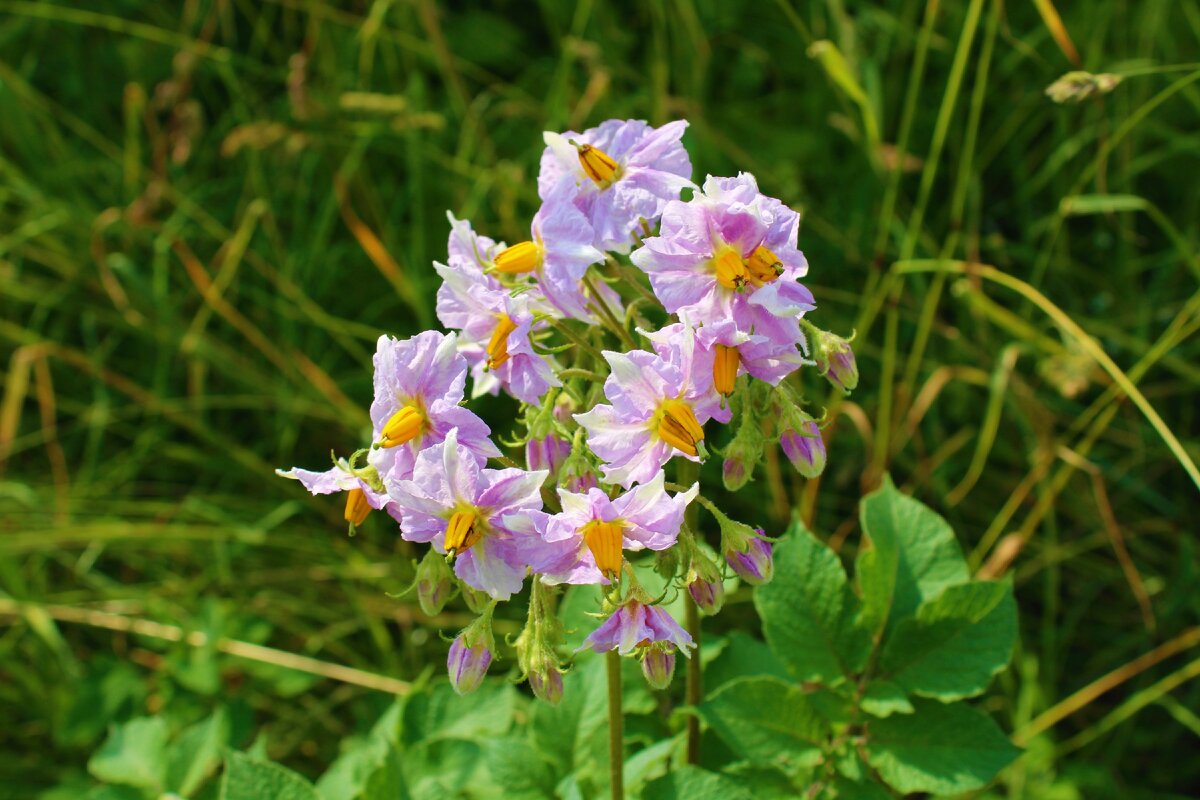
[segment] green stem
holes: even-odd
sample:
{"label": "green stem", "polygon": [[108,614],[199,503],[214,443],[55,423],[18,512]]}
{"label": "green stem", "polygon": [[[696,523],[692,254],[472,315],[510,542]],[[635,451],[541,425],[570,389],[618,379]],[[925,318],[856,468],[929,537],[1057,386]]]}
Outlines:
{"label": "green stem", "polygon": [[610,773],[611,794],[612,800],[624,800],[623,784],[623,731],[621,665],[620,656],[616,649],[607,651],[606,658],[608,693]]}
{"label": "green stem", "polygon": [[[686,628],[696,646],[691,656],[687,661],[686,690],[686,703],[693,708],[697,707],[702,700],[703,680],[700,656],[701,648],[701,635],[700,620],[697,606],[690,594],[685,593],[685,615]],[[686,758],[688,764],[698,765],[700,754],[700,718],[693,712],[687,716],[687,747]]]}

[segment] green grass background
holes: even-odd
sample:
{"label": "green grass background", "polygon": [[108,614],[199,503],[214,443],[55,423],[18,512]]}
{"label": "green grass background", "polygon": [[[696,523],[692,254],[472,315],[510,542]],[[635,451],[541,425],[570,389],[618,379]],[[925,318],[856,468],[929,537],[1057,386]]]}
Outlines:
{"label": "green grass background", "polygon": [[[622,3],[244,0],[0,2],[0,612],[0,796],[28,797],[82,773],[109,722],[159,710],[186,721],[225,699],[244,741],[261,732],[272,756],[313,775],[388,702],[384,693],[310,674],[339,664],[406,681],[440,669],[445,647],[436,634],[468,619],[457,605],[431,623],[411,601],[386,596],[406,584],[413,552],[379,514],[348,540],[337,500],[311,498],[271,473],[274,466],[320,466],[364,441],[374,338],[435,327],[433,259],[444,258],[448,209],[498,238],[521,240],[534,209],[542,129],[583,128],[611,117],[691,121],[686,139],[698,176],[753,171],[765,191],[800,209],[819,326],[857,335],[861,388],[843,403],[812,382],[812,400],[835,414],[826,476],[807,485],[782,472],[790,503],[847,556],[857,545],[856,501],[883,473],[949,518],[976,567],[1014,579],[1023,620],[1017,656],[984,706],[1030,748],[995,790],[1008,797],[1185,797],[1200,786],[1200,700],[1195,540],[1197,489],[1186,468],[1197,456],[1200,193],[1200,6],[1166,0],[901,2],[672,0]],[[1130,74],[1111,94],[1056,106],[1042,91],[1071,68],[1075,52],[1082,68]],[[273,648],[250,659],[112,628],[149,621]],[[762,478],[734,498],[713,490],[733,514],[780,531],[785,517]],[[754,628],[748,594],[738,594],[711,629]],[[498,431],[510,425],[515,407],[501,400],[480,405]],[[1072,695],[1116,669],[1107,691]],[[317,660],[304,671],[286,669],[288,653]],[[1089,347],[1103,349],[1118,372],[1100,367]]]}

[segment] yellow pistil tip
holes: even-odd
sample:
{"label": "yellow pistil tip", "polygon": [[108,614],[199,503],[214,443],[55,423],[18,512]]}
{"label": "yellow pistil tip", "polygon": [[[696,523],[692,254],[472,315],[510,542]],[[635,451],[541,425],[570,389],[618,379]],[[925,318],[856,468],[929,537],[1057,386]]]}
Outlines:
{"label": "yellow pistil tip", "polygon": [[406,443],[414,439],[420,434],[424,421],[423,415],[417,408],[411,405],[406,405],[391,416],[383,428],[380,441],[376,444],[384,448],[392,448]]}
{"label": "yellow pistil tip", "polygon": [[536,243],[532,241],[526,241],[508,247],[495,256],[493,264],[497,272],[508,274],[522,274],[534,271],[542,262],[542,248]]}

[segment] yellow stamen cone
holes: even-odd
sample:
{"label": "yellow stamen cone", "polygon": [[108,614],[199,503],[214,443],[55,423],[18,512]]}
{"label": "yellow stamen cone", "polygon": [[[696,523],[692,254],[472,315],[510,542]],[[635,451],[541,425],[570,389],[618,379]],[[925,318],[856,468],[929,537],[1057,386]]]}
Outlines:
{"label": "yellow stamen cone", "polygon": [[618,167],[617,163],[603,151],[588,144],[577,145],[578,157],[583,171],[598,185],[607,185],[615,177]]}
{"label": "yellow stamen cone", "polygon": [[510,246],[495,256],[493,264],[497,272],[509,274],[520,274],[532,272],[540,265],[542,258],[542,251],[538,244],[532,241],[527,241]]}
{"label": "yellow stamen cone", "polygon": [[715,345],[715,354],[713,370],[714,385],[718,393],[727,397],[734,391],[735,383],[740,363],[740,355],[738,350],[734,347],[719,344]]}
{"label": "yellow stamen cone", "polygon": [[344,514],[344,519],[353,526],[361,525],[372,509],[367,499],[365,492],[359,487],[346,492],[347,496]]}
{"label": "yellow stamen cone", "polygon": [[420,411],[412,405],[406,405],[390,417],[382,430],[379,445],[384,448],[389,448],[405,444],[418,436],[423,426],[423,417]]}
{"label": "yellow stamen cone", "polygon": [[488,369],[494,369],[505,363],[509,359],[508,348],[508,337],[517,327],[516,323],[506,315],[501,315],[486,348],[487,356],[487,365]]}
{"label": "yellow stamen cone", "polygon": [[445,550],[451,554],[457,554],[467,550],[481,539],[481,532],[477,525],[477,517],[475,513],[468,511],[460,511],[453,514],[449,520],[444,542]]}
{"label": "yellow stamen cone", "polygon": [[750,275],[745,264],[737,252],[731,249],[725,249],[713,259],[717,282],[726,289],[741,290],[749,280]]}
{"label": "yellow stamen cone", "polygon": [[608,577],[614,578],[620,574],[623,562],[622,544],[623,540],[620,526],[616,523],[593,520],[582,529],[585,544],[593,555],[598,569]]}
{"label": "yellow stamen cone", "polygon": [[661,414],[657,429],[658,435],[669,444],[689,456],[699,456],[704,436],[703,430],[690,406],[683,400],[665,400],[660,407]]}
{"label": "yellow stamen cone", "polygon": [[770,250],[763,246],[759,246],[752,253],[745,263],[751,277],[760,283],[768,283],[777,279],[783,273],[784,268],[779,258]]}

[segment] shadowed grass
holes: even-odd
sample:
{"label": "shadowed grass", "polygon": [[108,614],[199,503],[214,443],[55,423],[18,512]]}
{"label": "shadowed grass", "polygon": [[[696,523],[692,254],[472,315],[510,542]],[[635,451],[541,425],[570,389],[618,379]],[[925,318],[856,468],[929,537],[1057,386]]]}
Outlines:
{"label": "shadowed grass", "polygon": [[[793,506],[838,547],[857,545],[856,499],[888,469],[903,488],[948,516],[978,571],[1015,580],[1023,630],[1016,666],[986,701],[1031,748],[995,790],[1013,796],[1172,796],[1200,780],[1193,748],[1200,684],[1185,647],[1200,616],[1194,539],[1198,296],[1200,84],[1194,59],[1200,16],[1191,3],[772,3],[511,3],[448,8],[434,2],[337,4],[304,0],[68,3],[0,1],[0,442],[0,594],[10,613],[0,628],[0,784],[25,797],[79,773],[111,720],[166,709],[181,722],[228,701],[245,742],[261,730],[271,755],[313,774],[334,757],[339,739],[370,722],[387,699],[370,690],[192,646],[77,622],[94,611],[203,634],[193,644],[228,640],[405,682],[418,681],[445,656],[433,626],[450,631],[467,619],[459,604],[430,625],[403,590],[415,553],[378,514],[348,540],[337,504],[272,476],[274,466],[320,467],[364,440],[374,338],[434,326],[432,260],[445,258],[447,208],[496,238],[521,239],[535,208],[540,133],[625,116],[692,122],[686,140],[699,175],[754,171],[765,191],[804,211],[802,239],[821,326],[857,336],[861,388],[844,401],[810,380],[810,397],[830,409],[828,472],[804,483],[774,456],[741,496],[717,497],[732,515],[778,529]],[[1114,92],[1058,106],[1042,92],[1078,61],[1083,69],[1125,76]],[[710,625],[714,632],[754,625],[744,589]],[[478,406],[496,431],[508,432],[515,406],[490,398]]]}

